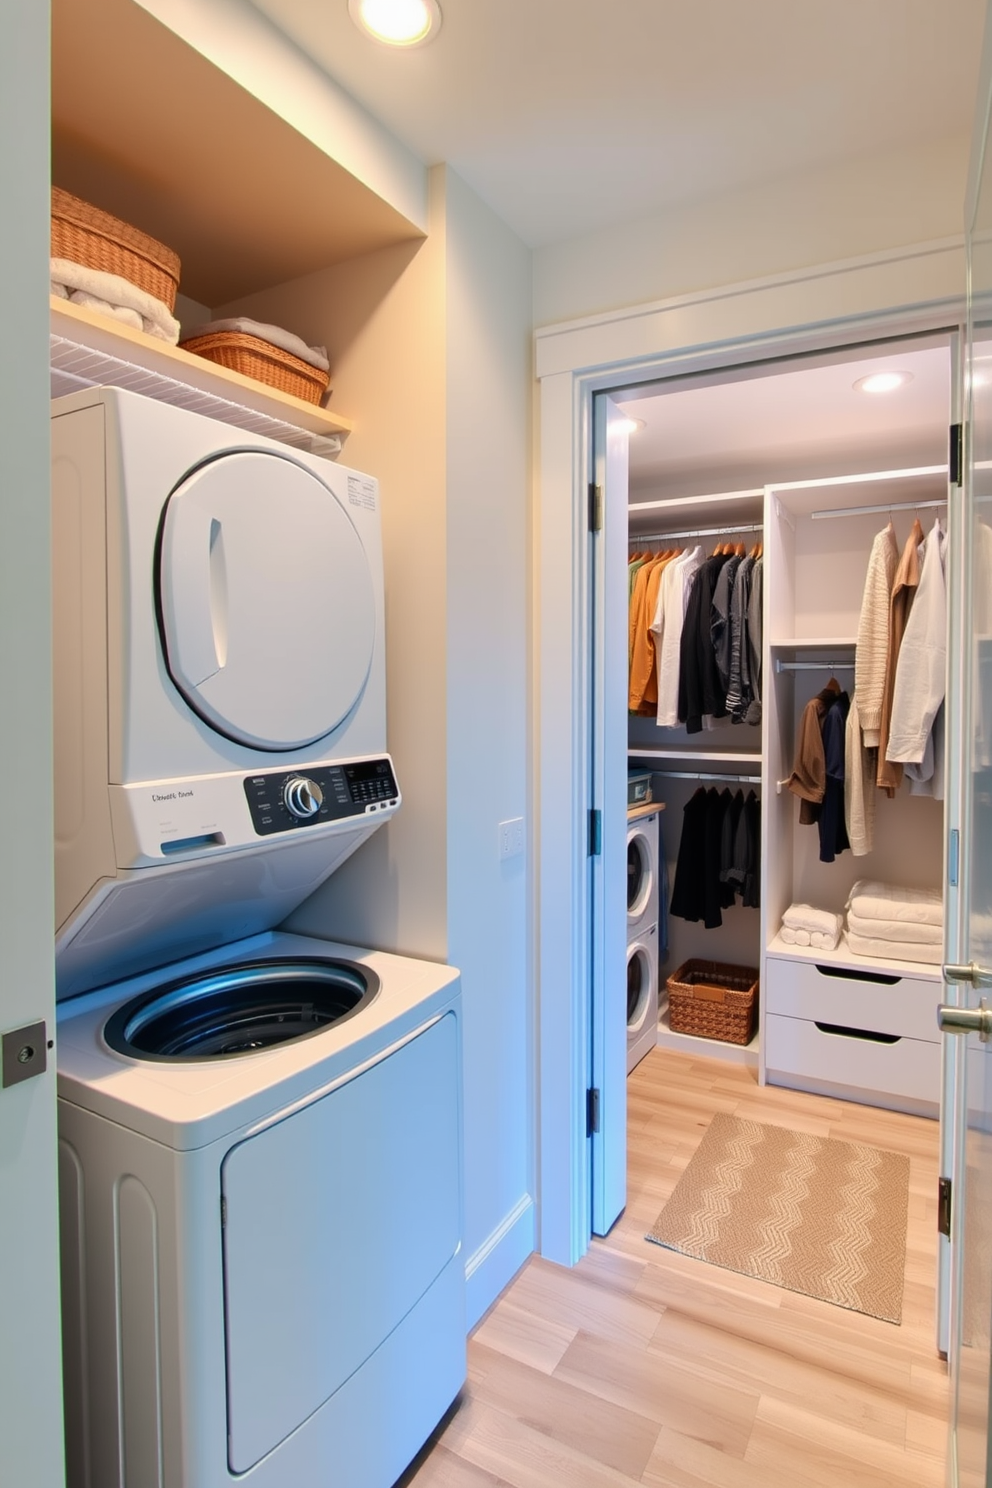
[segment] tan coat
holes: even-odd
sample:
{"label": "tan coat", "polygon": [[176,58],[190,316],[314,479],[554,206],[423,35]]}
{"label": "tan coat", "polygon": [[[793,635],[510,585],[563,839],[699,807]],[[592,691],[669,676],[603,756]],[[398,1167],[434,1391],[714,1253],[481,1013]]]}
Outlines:
{"label": "tan coat", "polygon": [[903,551],[894,579],[890,605],[889,640],[880,732],[877,773],[877,785],[891,797],[903,781],[903,764],[888,761],[885,757],[889,737],[897,664],[902,641],[920,579],[921,569],[919,551],[925,535],[917,518]]}

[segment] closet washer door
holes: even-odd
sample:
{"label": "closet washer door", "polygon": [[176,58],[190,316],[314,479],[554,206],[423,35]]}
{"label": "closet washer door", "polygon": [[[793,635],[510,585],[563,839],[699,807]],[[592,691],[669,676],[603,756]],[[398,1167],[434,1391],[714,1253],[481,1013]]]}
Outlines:
{"label": "closet washer door", "polygon": [[284,751],[310,744],[335,730],[360,699],[368,678],[376,639],[376,608],[373,582],[363,545],[349,515],[326,484],[290,458],[251,449],[224,454],[192,471],[169,496],[163,513],[157,573],[161,641],[170,676],[190,708],[221,735],[259,750]]}

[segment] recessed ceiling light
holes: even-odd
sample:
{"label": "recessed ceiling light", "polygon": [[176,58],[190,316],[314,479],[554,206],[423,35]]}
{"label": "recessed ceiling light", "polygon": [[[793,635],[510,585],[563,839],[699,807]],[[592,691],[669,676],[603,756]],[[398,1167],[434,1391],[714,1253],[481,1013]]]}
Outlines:
{"label": "recessed ceiling light", "polygon": [[348,0],[349,13],[357,25],[375,40],[390,46],[409,48],[424,45],[436,35],[441,25],[441,12],[437,0]]}
{"label": "recessed ceiling light", "polygon": [[913,380],[913,374],[903,371],[891,371],[871,374],[857,380],[853,386],[855,390],[867,393],[884,393],[894,391]]}
{"label": "recessed ceiling light", "polygon": [[635,434],[646,427],[646,421],[642,419],[637,418],[627,415],[620,423],[619,427],[629,435]]}

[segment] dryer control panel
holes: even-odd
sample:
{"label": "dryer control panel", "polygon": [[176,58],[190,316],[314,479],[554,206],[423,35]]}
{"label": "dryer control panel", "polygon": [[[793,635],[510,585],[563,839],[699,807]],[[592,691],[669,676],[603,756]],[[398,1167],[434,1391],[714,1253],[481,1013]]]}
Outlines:
{"label": "dryer control panel", "polygon": [[244,778],[244,789],[255,832],[261,836],[318,825],[346,818],[363,817],[396,807],[399,803],[399,790],[389,757],[328,765],[307,765],[291,770],[251,775]]}

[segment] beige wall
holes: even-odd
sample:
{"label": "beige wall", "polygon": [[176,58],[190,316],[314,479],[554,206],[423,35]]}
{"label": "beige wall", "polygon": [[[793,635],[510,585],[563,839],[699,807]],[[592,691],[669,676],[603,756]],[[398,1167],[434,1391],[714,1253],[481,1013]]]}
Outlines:
{"label": "beige wall", "polygon": [[541,325],[682,295],[704,288],[743,281],[961,234],[969,139],[956,135],[902,152],[876,155],[742,191],[684,204],[671,210],[534,251],[534,324]]}

